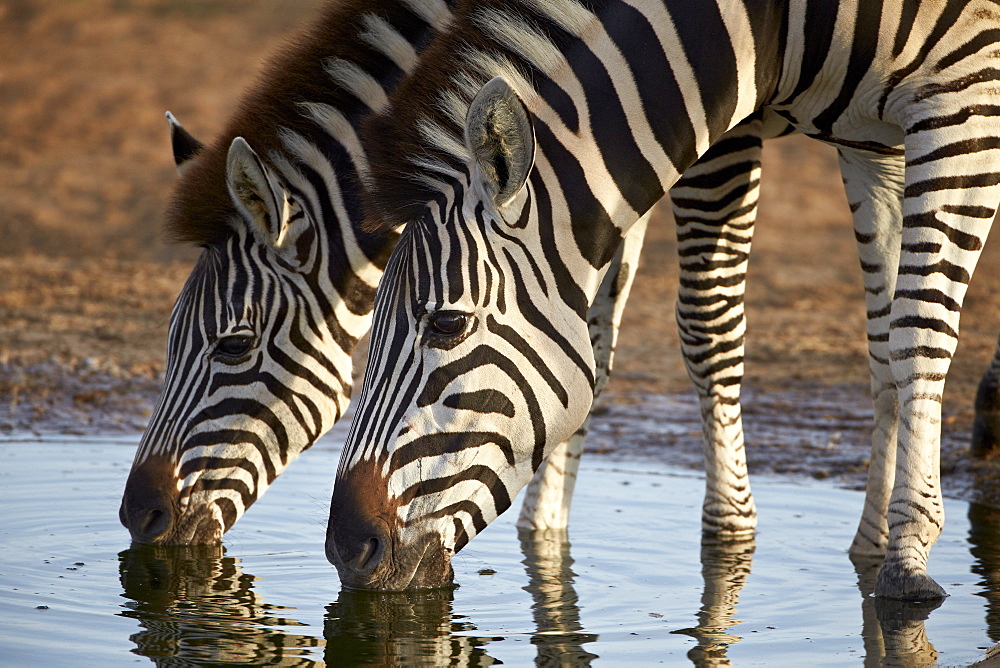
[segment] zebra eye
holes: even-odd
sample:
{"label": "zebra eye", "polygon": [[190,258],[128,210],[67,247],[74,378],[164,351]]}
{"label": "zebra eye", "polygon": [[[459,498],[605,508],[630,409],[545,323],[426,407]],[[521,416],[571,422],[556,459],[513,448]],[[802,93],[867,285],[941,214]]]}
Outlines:
{"label": "zebra eye", "polygon": [[221,337],[217,342],[215,348],[215,353],[222,356],[232,358],[238,358],[247,354],[253,346],[253,337],[245,335],[232,335]]}
{"label": "zebra eye", "polygon": [[460,334],[465,331],[468,320],[468,316],[464,313],[453,311],[441,311],[433,314],[430,318],[430,325],[434,334],[444,337],[452,337]]}

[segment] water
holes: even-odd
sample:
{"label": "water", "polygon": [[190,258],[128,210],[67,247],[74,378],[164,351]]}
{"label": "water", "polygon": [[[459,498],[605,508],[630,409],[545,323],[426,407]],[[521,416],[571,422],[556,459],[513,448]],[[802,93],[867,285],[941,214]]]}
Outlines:
{"label": "water", "polygon": [[902,604],[863,597],[858,583],[870,588],[873,568],[853,567],[846,554],[863,495],[818,484],[802,485],[758,478],[754,481],[761,526],[755,543],[702,545],[698,524],[703,482],[698,476],[645,463],[623,464],[597,456],[585,457],[569,538],[559,534],[518,537],[512,517],[502,517],[455,559],[457,589],[400,594],[344,593],[322,550],[330,487],[339,454],[337,434],[304,455],[228,535],[225,548],[129,548],[128,534],[116,520],[120,495],[135,446],[135,439],[7,440],[0,445],[0,664],[90,665],[156,662],[171,665],[222,663],[367,665],[522,664],[585,664],[810,665],[971,664],[1000,639],[1000,512],[981,506],[947,501],[948,524],[931,557],[931,572],[951,595],[939,607]]}

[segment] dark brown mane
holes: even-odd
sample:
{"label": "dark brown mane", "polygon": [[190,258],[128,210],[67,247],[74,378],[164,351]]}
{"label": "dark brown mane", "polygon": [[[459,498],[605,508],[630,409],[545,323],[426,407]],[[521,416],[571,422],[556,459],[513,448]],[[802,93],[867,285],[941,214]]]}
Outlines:
{"label": "dark brown mane", "polygon": [[336,107],[355,123],[358,116],[368,113],[368,108],[349,93],[336,85],[324,68],[324,60],[335,57],[362,64],[378,78],[392,76],[395,70],[385,67],[386,59],[358,38],[363,16],[374,13],[381,15],[397,26],[414,22],[413,14],[399,3],[374,3],[369,0],[335,0],[323,8],[316,19],[269,58],[255,81],[243,95],[221,133],[187,164],[175,187],[165,215],[164,234],[170,240],[204,246],[219,243],[232,233],[231,221],[235,220],[236,211],[227,190],[225,168],[229,147],[235,137],[242,136],[266,163],[271,152],[283,150],[279,130],[285,127],[315,141],[322,141],[323,131],[296,108],[299,102],[322,102]]}
{"label": "dark brown mane", "polygon": [[[455,19],[449,29],[424,52],[416,69],[389,98],[388,108],[365,119],[362,136],[371,166],[365,189],[366,220],[363,228],[373,232],[393,228],[419,218],[425,206],[440,191],[426,180],[435,177],[435,171],[427,167],[428,162],[462,168],[460,157],[425,140],[420,129],[421,123],[430,119],[453,139],[462,143],[464,131],[456,119],[445,111],[439,101],[440,91],[447,90],[460,94],[466,107],[475,93],[463,92],[453,83],[456,74],[469,76],[483,84],[492,77],[476,69],[464,56],[472,50],[506,58],[529,82],[539,73],[530,63],[485,33],[472,19],[475,13],[494,8],[509,9],[518,3],[499,0],[464,0],[454,12]],[[567,39],[568,35],[544,17],[533,14],[526,3],[516,7],[517,16],[557,44]]]}

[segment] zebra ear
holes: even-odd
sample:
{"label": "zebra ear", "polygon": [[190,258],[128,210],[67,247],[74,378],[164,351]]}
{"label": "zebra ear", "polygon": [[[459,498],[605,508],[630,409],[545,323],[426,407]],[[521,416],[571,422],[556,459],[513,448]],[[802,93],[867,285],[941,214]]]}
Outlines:
{"label": "zebra ear", "polygon": [[276,247],[290,210],[287,194],[271,175],[256,153],[242,137],[236,137],[231,144],[227,158],[227,184],[233,201],[249,222],[252,231],[260,241]]}
{"label": "zebra ear", "polygon": [[205,146],[183,128],[172,113],[167,110],[166,117],[170,130],[170,135],[174,158],[178,172],[182,173],[184,169],[196,155]]}
{"label": "zebra ear", "polygon": [[476,177],[486,193],[492,196],[498,208],[505,206],[515,197],[524,185],[533,165],[535,152],[535,139],[531,119],[523,102],[507,81],[500,77],[495,77],[481,89],[472,102],[466,116],[465,133],[465,142],[473,157],[477,173]]}

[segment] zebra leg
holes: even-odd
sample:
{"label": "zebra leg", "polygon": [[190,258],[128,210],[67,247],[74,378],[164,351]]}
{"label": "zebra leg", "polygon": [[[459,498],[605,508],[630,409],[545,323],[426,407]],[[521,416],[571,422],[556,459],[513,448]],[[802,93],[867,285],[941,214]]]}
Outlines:
{"label": "zebra leg", "polygon": [[699,397],[703,428],[706,469],[706,494],[703,505],[702,524],[704,532],[722,537],[741,537],[752,533],[756,526],[756,511],[749,484],[740,406],[740,390],[743,374],[745,321],[744,312],[745,277],[759,194],[762,122],[757,114],[731,129],[670,189],[676,221],[680,267],[680,283],[676,312],[684,360]]}
{"label": "zebra leg", "polygon": [[1000,341],[999,341],[990,365],[984,374],[979,384],[975,401],[975,416],[972,429],[971,453],[976,456],[983,456],[1000,450]]}
{"label": "zebra leg", "polygon": [[[758,176],[745,175],[749,187],[753,190],[737,202],[724,203],[717,212],[716,197],[739,197],[741,182],[733,182],[730,188],[719,188],[713,174],[717,169],[722,182],[730,178],[733,169],[759,168],[760,139],[780,137],[795,132],[794,128],[779,116],[765,109],[762,119],[759,115],[752,116],[719,140],[719,146],[688,171],[693,178],[677,183],[678,192],[698,215],[705,217],[739,215],[751,221],[751,228],[746,231],[748,245],[756,208]],[[648,221],[648,213],[632,227],[620,253],[608,271],[589,314],[589,324],[596,362],[595,399],[600,394],[610,374],[619,323],[632,282]],[[569,509],[578,466],[590,421],[589,417],[569,440],[556,448],[542,465],[527,488],[517,526],[523,529],[563,528],[567,526]],[[740,454],[742,458],[742,429],[737,425]],[[744,211],[744,203],[752,200],[752,210]],[[678,220],[687,213],[675,210]],[[749,140],[751,147],[745,154],[745,143]],[[742,296],[738,311],[742,315]]]}
{"label": "zebra leg", "polygon": [[885,554],[888,537],[887,511],[895,473],[898,416],[896,386],[890,367],[888,331],[890,312],[896,281],[902,224],[902,204],[904,165],[903,156],[883,156],[843,148],[839,151],[841,171],[854,222],[866,300],[868,349],[874,416],[871,453],[865,502],[860,523],[849,552],[855,557]]}
{"label": "zebra leg", "polygon": [[967,113],[972,103],[993,101],[993,82],[973,82],[958,95],[930,97],[931,85],[927,97],[912,104],[904,141],[906,164],[901,248],[895,292],[889,318],[889,364],[898,392],[899,429],[894,482],[887,513],[889,534],[886,556],[876,582],[875,595],[919,601],[946,595],[944,591],[926,572],[929,551],[940,534],[944,519],[940,481],[941,400],[946,376],[957,344],[961,305],[1000,200],[1000,161],[995,139],[1000,133],[995,117]]}
{"label": "zebra leg", "polygon": [[[588,324],[595,357],[595,400],[600,395],[610,376],[620,323],[635,274],[650,214],[646,213],[630,230],[619,252],[609,268],[588,315]],[[557,446],[542,463],[526,490],[523,505],[516,524],[521,530],[566,529],[581,455],[591,419],[589,414],[582,426],[566,441]]]}

